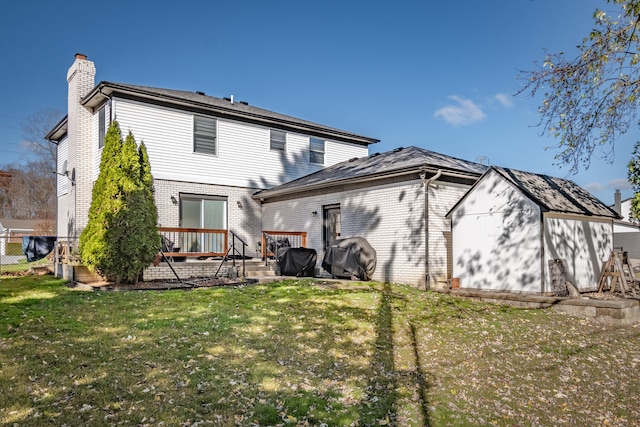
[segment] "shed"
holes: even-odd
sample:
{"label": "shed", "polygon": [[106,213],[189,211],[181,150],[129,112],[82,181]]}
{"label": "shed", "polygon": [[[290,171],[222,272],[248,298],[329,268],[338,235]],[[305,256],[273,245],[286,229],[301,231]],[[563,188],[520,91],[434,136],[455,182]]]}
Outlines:
{"label": "shed", "polygon": [[620,217],[615,211],[570,180],[516,170],[491,166],[447,214],[452,226],[452,246],[453,278],[459,278],[460,288],[549,294],[554,293],[549,272],[549,260],[562,260],[566,278],[583,291],[596,289],[603,265],[613,249],[613,222]]}

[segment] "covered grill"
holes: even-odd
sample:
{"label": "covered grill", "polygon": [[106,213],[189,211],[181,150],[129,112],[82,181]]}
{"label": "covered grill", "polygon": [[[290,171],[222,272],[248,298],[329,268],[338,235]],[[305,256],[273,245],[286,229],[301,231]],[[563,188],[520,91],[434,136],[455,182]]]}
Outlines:
{"label": "covered grill", "polygon": [[326,250],[322,264],[323,268],[334,276],[347,277],[355,277],[361,280],[371,280],[376,268],[377,260],[376,252],[371,246],[366,239],[359,237],[352,237],[333,241]]}

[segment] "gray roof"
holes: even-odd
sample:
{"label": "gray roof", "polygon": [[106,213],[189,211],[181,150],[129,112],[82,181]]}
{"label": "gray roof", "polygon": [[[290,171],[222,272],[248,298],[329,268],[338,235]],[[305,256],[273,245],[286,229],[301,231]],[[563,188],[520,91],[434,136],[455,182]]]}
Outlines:
{"label": "gray roof", "polygon": [[95,108],[101,105],[106,98],[114,95],[126,98],[136,99],[170,106],[174,106],[226,118],[259,124],[295,132],[299,132],[320,137],[364,145],[376,143],[378,139],[360,135],[350,132],[256,107],[242,101],[233,101],[229,98],[219,98],[207,95],[202,92],[194,92],[159,88],[102,81],[80,101],[86,108]]}
{"label": "gray roof", "polygon": [[400,148],[381,154],[376,153],[366,157],[356,158],[336,164],[309,175],[267,190],[263,190],[255,194],[253,198],[264,198],[328,187],[336,185],[392,176],[415,173],[423,170],[428,173],[434,173],[438,170],[442,170],[443,175],[476,180],[486,170],[487,166],[412,146],[405,148]]}
{"label": "gray roof", "polygon": [[38,222],[40,220],[30,219],[20,219],[4,218],[0,218],[0,230],[12,229],[13,230],[33,230]]}
{"label": "gray roof", "polygon": [[511,169],[492,166],[490,170],[493,170],[518,188],[545,211],[550,212],[602,217],[618,219],[620,217],[618,213],[591,194],[570,180]]}

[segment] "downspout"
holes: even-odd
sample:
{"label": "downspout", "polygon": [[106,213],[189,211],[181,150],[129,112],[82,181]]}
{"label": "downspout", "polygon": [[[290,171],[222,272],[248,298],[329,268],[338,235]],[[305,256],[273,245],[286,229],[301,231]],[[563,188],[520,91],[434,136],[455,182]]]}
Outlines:
{"label": "downspout", "polygon": [[425,231],[425,290],[430,290],[430,277],[429,254],[429,190],[430,184],[440,178],[442,174],[442,170],[438,169],[435,175],[426,180],[426,171],[423,170],[420,175],[424,189],[424,209]]}
{"label": "downspout", "polygon": [[542,293],[544,296],[546,285],[545,281],[547,276],[546,272],[545,257],[545,229],[546,225],[545,216],[543,211],[539,206],[540,214],[540,230],[539,234],[540,242],[540,247],[541,285],[541,295]]}
{"label": "downspout", "polygon": [[[112,95],[110,94],[108,95],[102,92],[102,88],[101,87],[97,90],[102,96],[108,100],[109,112],[109,125],[112,125],[111,124],[114,120],[115,115],[112,106]],[[105,122],[105,127],[107,127],[106,124]],[[106,130],[105,128],[105,132],[106,134]],[[95,108],[94,111],[95,113]]]}

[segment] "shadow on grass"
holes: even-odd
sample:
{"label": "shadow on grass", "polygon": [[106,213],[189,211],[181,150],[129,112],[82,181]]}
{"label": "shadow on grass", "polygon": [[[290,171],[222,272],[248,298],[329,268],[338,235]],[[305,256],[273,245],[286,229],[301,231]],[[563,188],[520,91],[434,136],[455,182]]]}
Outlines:
{"label": "shadow on grass", "polygon": [[372,374],[366,387],[367,402],[381,403],[373,408],[365,404],[361,406],[361,414],[360,419],[363,425],[374,425],[380,422],[388,422],[394,419],[396,411],[397,394],[396,389],[397,383],[394,356],[393,310],[391,286],[385,282],[379,296],[379,303],[375,320],[376,338],[373,344],[374,352],[370,365]]}
{"label": "shadow on grass", "polygon": [[415,384],[417,385],[420,398],[420,415],[422,416],[423,424],[426,427],[431,426],[428,404],[428,392],[430,385],[427,379],[427,375],[423,369],[423,364],[425,361],[421,360],[418,344],[418,337],[417,337],[415,324],[411,321],[410,326],[411,338],[416,367],[415,372]]}

